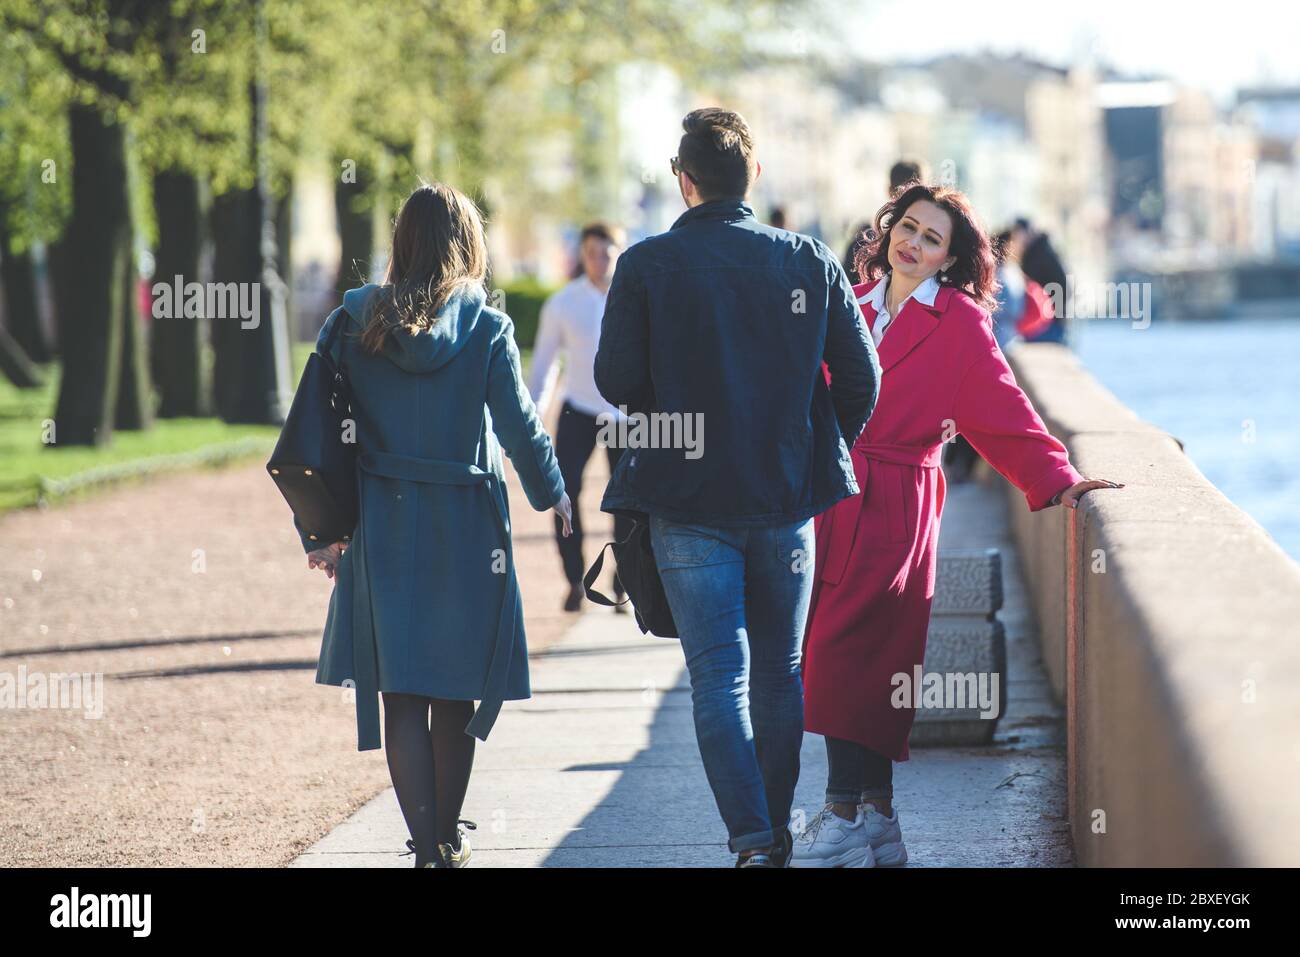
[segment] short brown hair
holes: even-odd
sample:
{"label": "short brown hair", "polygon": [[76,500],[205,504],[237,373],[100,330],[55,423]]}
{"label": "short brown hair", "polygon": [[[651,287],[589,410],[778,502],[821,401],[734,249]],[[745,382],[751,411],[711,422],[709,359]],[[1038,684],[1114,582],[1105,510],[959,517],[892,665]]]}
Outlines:
{"label": "short brown hair", "polygon": [[703,201],[746,196],[757,172],[752,134],[741,114],[718,108],[703,108],[687,113],[682,122],[684,133],[680,142],[678,156],[681,166],[692,178]]}
{"label": "short brown hair", "polygon": [[603,221],[593,221],[584,226],[580,233],[579,242],[580,248],[587,238],[594,237],[611,243],[620,248],[624,248],[626,244],[626,234],[619,226]]}
{"label": "short brown hair", "polygon": [[889,175],[890,181],[890,193],[892,194],[901,187],[909,184],[914,181],[919,181],[922,177],[922,171],[919,163],[911,160],[900,160],[891,167]]}

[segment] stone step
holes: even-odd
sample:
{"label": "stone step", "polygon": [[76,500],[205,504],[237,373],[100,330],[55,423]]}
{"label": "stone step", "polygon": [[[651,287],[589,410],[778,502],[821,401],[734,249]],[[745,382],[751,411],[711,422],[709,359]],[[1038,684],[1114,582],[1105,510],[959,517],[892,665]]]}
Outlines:
{"label": "stone step", "polygon": [[940,550],[936,584],[922,673],[910,675],[898,686],[918,707],[909,742],[914,747],[981,745],[991,743],[1000,716],[1005,712],[1007,690],[1005,629],[996,616],[1003,603],[1001,555],[996,548],[971,550]]}

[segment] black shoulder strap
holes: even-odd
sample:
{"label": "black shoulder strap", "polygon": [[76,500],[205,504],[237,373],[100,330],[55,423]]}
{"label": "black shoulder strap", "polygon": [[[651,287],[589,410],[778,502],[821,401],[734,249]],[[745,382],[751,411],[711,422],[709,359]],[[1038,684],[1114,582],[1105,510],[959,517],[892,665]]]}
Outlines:
{"label": "black shoulder strap", "polygon": [[603,568],[603,561],[605,549],[612,547],[614,543],[610,542],[602,547],[590,569],[585,574],[583,580],[584,590],[589,600],[597,604],[611,607],[624,604],[630,601],[630,596],[620,602],[616,602],[594,589],[594,585]]}
{"label": "black shoulder strap", "polygon": [[323,354],[337,365],[341,363],[341,348],[335,356],[335,346],[341,329],[346,323],[346,318],[349,314],[345,306],[341,305],[331,315],[334,321],[324,343],[324,350]]}

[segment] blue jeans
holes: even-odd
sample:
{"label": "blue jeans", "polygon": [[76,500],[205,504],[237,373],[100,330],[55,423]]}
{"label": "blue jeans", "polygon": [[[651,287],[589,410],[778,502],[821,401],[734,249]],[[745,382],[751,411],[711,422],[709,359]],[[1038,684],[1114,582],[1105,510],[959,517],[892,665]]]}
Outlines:
{"label": "blue jeans", "polygon": [[803,728],[803,699],[800,666],[802,641],[812,590],[814,559],[813,519],[767,527],[727,528],[670,522],[652,515],[649,522],[651,542],[690,674],[696,735],[706,773],[729,836],[728,848],[733,852],[778,845],[788,824],[798,774]]}

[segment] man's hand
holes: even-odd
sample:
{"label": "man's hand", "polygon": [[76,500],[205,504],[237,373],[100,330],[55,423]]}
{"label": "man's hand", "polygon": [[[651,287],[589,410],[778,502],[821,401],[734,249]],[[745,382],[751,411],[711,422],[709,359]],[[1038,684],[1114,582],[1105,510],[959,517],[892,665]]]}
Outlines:
{"label": "man's hand", "polygon": [[328,578],[334,579],[339,560],[347,546],[345,542],[336,542],[328,546],[313,551],[307,554],[308,567],[312,569],[323,568]]}

